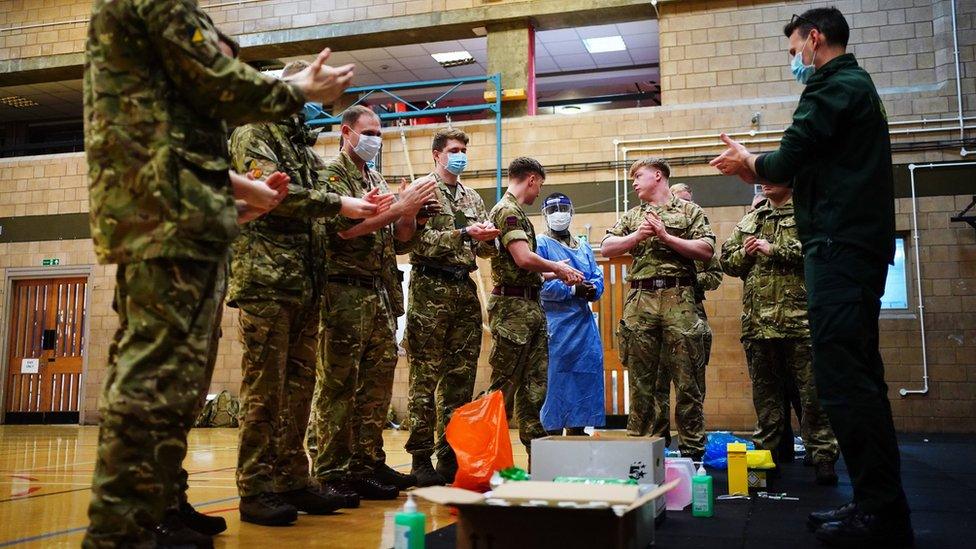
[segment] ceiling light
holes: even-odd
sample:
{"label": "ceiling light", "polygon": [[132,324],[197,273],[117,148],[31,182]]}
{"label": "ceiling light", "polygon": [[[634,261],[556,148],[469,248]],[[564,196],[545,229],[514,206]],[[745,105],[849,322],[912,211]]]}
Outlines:
{"label": "ceiling light", "polygon": [[626,50],[626,46],[620,35],[615,36],[592,38],[587,38],[583,39],[584,45],[589,53],[600,53],[620,51]]}
{"label": "ceiling light", "polygon": [[25,108],[37,106],[40,104],[30,99],[19,96],[8,96],[0,98],[0,104],[2,104],[16,108]]}
{"label": "ceiling light", "polygon": [[442,67],[447,68],[473,64],[475,63],[475,58],[468,52],[463,50],[462,51],[458,51],[430,54]]}

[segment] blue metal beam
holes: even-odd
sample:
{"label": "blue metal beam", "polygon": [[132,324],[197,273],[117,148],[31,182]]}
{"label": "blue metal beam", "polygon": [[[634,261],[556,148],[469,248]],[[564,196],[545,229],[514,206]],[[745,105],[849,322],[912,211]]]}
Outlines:
{"label": "blue metal beam", "polygon": [[[394,100],[408,105],[413,110],[405,112],[377,113],[380,120],[389,121],[434,116],[482,112],[486,111],[495,113],[496,139],[496,200],[501,200],[502,180],[502,135],[501,100],[502,96],[501,75],[498,73],[491,75],[381,85],[347,88],[346,94],[365,94],[353,104],[359,104],[367,97],[377,92],[381,92],[389,96]],[[490,103],[444,107],[435,107],[436,103],[463,85],[481,82],[491,83],[495,89],[495,101]],[[450,86],[451,88],[442,94],[433,102],[431,107],[419,108],[391,91]],[[306,124],[311,127],[319,127],[340,124],[342,112],[335,115],[325,112],[319,104],[312,104],[317,112],[313,117],[306,120]]]}

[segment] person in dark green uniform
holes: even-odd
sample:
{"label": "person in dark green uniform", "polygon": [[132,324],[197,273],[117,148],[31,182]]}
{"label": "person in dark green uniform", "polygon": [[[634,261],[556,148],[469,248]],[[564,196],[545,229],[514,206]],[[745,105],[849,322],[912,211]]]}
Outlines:
{"label": "person in dark green uniform", "polygon": [[[777,151],[756,155],[723,134],[728,149],[710,163],[726,175],[736,174],[750,184],[758,180],[793,186],[796,223],[803,249],[817,393],[838,440],[853,485],[854,501],[838,509],[810,514],[808,524],[820,540],[832,546],[910,547],[914,539],[909,509],[900,478],[900,459],[879,349],[879,312],[888,266],[894,257],[894,198],[890,140],[886,112],[870,76],[846,50],[850,31],[847,21],[837,8],[816,8],[794,17],[783,30],[789,39],[792,73],[806,87]],[[875,196],[874,207],[864,207],[863,195]]]}

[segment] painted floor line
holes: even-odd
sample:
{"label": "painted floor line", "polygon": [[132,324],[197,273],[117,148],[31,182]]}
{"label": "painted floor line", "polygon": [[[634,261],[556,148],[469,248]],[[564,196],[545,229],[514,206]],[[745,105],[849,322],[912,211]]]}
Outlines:
{"label": "painted floor line", "polygon": [[[87,525],[79,527],[41,534],[7,541],[0,541],[0,548],[52,538],[81,532],[87,529]],[[205,502],[194,504],[195,507],[204,507],[239,499],[239,496],[222,498]]]}

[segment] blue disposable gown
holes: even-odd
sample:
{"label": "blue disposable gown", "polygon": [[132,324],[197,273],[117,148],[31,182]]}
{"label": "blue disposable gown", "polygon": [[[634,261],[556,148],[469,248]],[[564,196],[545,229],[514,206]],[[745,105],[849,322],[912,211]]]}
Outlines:
{"label": "blue disposable gown", "polygon": [[[542,427],[550,431],[569,427],[600,426],[605,425],[605,403],[602,341],[589,302],[572,295],[572,288],[557,280],[546,281],[541,291],[542,302],[547,318],[549,341],[548,382],[547,396],[541,412]],[[586,280],[595,286],[598,300],[604,289],[603,272],[597,265],[589,244],[582,239],[576,250],[544,234],[537,237],[537,254],[553,261],[569,260],[570,265],[582,272]]]}

